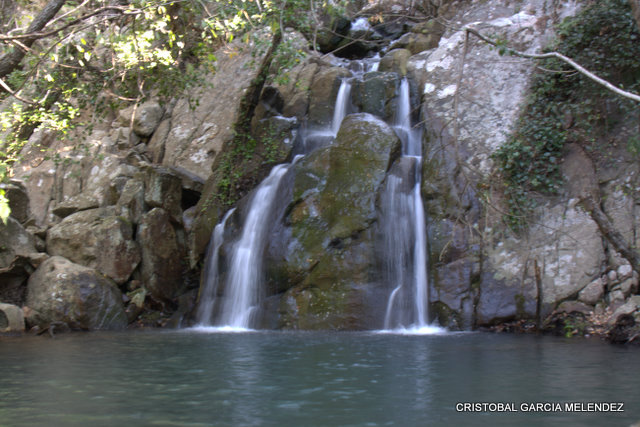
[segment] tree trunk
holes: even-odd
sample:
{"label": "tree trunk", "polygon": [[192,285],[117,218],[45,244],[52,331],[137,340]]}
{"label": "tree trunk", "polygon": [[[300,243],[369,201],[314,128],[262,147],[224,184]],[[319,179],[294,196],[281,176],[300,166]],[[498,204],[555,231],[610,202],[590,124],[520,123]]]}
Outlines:
{"label": "tree trunk", "polygon": [[[43,29],[46,25],[58,12],[67,0],[51,0],[34,19],[28,28],[26,34],[35,33]],[[27,52],[21,48],[13,47],[11,50],[0,58],[0,78],[3,78],[17,68]],[[22,44],[28,48],[38,39],[34,36],[33,38],[22,39]]]}
{"label": "tree trunk", "polygon": [[599,203],[595,200],[593,196],[587,196],[581,200],[583,206],[597,225],[602,234],[613,247],[617,251],[630,263],[633,270],[640,273],[640,255],[630,246],[622,235],[615,228],[610,220],[600,207]]}

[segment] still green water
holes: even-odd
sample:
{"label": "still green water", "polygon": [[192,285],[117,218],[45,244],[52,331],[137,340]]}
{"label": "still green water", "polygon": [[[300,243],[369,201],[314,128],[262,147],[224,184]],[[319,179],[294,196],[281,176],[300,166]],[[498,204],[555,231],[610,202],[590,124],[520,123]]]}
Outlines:
{"label": "still green water", "polygon": [[[89,333],[44,337],[0,338],[0,426],[461,426],[539,426],[628,426],[640,420],[640,349],[614,346],[593,340],[472,333],[421,336],[363,333],[260,332],[248,333],[212,333],[178,331],[168,332]],[[552,412],[536,413],[520,411],[522,402],[624,402],[624,412],[598,412],[582,413]],[[519,413],[456,412],[456,404],[464,402],[512,402]]]}

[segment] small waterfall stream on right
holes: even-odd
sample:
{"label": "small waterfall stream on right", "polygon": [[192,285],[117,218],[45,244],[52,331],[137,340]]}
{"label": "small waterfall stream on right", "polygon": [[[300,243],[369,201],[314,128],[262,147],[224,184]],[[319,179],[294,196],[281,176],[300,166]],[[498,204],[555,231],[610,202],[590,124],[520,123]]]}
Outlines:
{"label": "small waterfall stream on right", "polygon": [[436,333],[441,329],[429,326],[428,295],[427,248],[424,209],[420,190],[422,157],[421,148],[422,133],[420,127],[412,128],[409,83],[406,78],[401,81],[394,124],[394,129],[402,141],[402,157],[397,161],[389,172],[380,201],[381,218],[380,227],[382,232],[383,279],[391,287],[384,319],[384,331],[396,330],[417,333]]}

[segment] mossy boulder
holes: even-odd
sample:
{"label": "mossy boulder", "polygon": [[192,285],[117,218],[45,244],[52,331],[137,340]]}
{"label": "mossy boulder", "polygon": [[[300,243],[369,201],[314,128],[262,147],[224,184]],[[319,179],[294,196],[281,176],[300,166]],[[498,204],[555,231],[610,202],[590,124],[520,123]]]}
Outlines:
{"label": "mossy boulder", "polygon": [[411,51],[404,49],[393,49],[386,53],[382,58],[379,65],[379,71],[384,72],[394,72],[398,74],[403,77],[407,75],[407,65],[408,61],[411,56]]}
{"label": "mossy boulder", "polygon": [[393,117],[394,111],[396,106],[395,101],[400,83],[400,79],[397,73],[387,72],[369,72],[353,84],[352,94],[353,102],[361,111],[373,114],[388,121]]}
{"label": "mossy boulder", "polygon": [[374,321],[366,307],[372,293],[376,267],[374,247],[375,233],[373,225],[377,219],[376,200],[390,163],[400,155],[401,143],[391,128],[386,123],[367,113],[346,116],[333,145],[317,150],[294,167],[292,202],[283,221],[288,226],[272,239],[288,239],[285,244],[279,245],[280,253],[270,248],[268,255],[267,281],[279,292],[283,292],[280,305],[280,327],[298,329],[359,329],[373,326]]}

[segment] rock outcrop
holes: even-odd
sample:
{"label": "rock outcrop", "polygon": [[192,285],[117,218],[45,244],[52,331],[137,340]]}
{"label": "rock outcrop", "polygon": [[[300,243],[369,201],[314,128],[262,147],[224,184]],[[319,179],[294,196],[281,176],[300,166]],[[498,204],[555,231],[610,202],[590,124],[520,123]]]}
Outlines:
{"label": "rock outcrop", "polygon": [[268,280],[274,292],[286,290],[280,297],[280,327],[299,329],[355,329],[372,327],[378,320],[374,310],[369,310],[376,288],[375,234],[372,226],[376,220],[376,200],[382,182],[391,163],[400,153],[400,141],[388,125],[368,113],[346,116],[334,144],[318,150],[294,166],[292,201],[284,220],[285,228],[278,231],[280,235],[271,238],[279,244],[271,246],[268,258]]}
{"label": "rock outcrop", "polygon": [[127,325],[127,320],[124,310],[121,294],[114,283],[97,272],[90,268],[75,264],[64,258],[57,256],[53,256],[42,264],[29,279],[28,284],[26,305],[33,311],[28,318],[29,323],[44,327],[57,322],[63,323],[74,329],[88,330],[111,329],[121,329]]}

